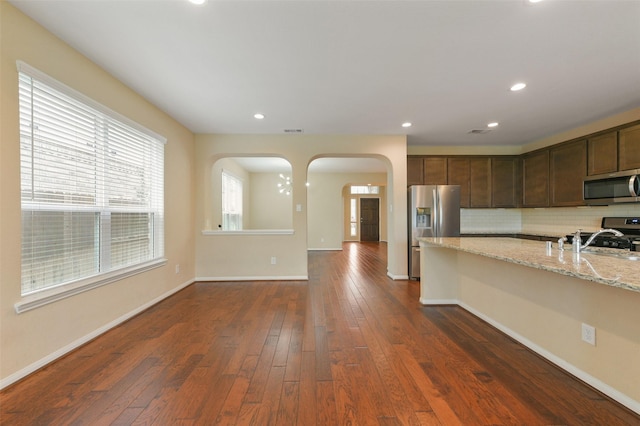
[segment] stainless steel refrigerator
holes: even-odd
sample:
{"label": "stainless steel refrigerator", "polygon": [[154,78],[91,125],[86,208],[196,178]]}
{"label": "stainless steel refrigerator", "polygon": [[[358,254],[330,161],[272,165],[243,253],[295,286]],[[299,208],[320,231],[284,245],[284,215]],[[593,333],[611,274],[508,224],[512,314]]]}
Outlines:
{"label": "stainless steel refrigerator", "polygon": [[411,279],[418,279],[420,275],[420,250],[418,237],[455,237],[460,235],[460,185],[414,185],[409,188],[408,210],[409,214],[408,222],[410,247],[409,258],[409,274]]}

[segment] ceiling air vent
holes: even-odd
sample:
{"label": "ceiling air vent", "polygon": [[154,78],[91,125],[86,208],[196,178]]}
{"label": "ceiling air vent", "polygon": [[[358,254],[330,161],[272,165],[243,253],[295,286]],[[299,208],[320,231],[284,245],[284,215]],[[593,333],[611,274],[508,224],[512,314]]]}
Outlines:
{"label": "ceiling air vent", "polygon": [[299,133],[304,133],[304,130],[302,129],[284,129],[284,133],[296,133],[301,134]]}
{"label": "ceiling air vent", "polygon": [[485,134],[490,132],[492,130],[488,129],[475,129],[468,132],[470,134]]}

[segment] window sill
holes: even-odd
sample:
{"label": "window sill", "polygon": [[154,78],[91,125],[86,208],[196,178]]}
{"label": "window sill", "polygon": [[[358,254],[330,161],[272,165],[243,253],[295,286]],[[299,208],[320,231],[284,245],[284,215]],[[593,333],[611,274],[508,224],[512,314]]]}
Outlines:
{"label": "window sill", "polygon": [[46,305],[75,295],[116,281],[166,265],[167,259],[161,258],[142,264],[95,276],[78,281],[24,296],[19,302],[15,303],[14,308],[18,314],[41,307]]}
{"label": "window sill", "polygon": [[203,236],[218,236],[241,235],[294,235],[294,229],[253,229],[251,230],[232,231],[212,230],[202,230],[201,232]]}

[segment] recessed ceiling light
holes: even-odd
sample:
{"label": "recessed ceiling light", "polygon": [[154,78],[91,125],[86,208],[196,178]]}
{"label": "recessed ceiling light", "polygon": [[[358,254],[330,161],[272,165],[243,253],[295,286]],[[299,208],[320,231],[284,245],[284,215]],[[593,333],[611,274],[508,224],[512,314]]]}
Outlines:
{"label": "recessed ceiling light", "polygon": [[513,91],[518,91],[523,89],[527,86],[526,85],[525,83],[517,83],[512,86],[511,86],[510,90]]}
{"label": "recessed ceiling light", "polygon": [[492,122],[488,124],[487,127],[491,128],[496,127],[500,124],[497,122]]}
{"label": "recessed ceiling light", "polygon": [[208,0],[187,0],[191,3],[197,5],[203,5]]}
{"label": "recessed ceiling light", "polygon": [[260,113],[256,113],[255,115],[254,113],[254,118],[259,119],[260,119],[260,120],[265,118],[264,114]]}
{"label": "recessed ceiling light", "polygon": [[528,0],[530,4],[531,3],[537,3],[543,1],[541,0]]}
{"label": "recessed ceiling light", "polygon": [[407,128],[412,126],[412,123],[410,122],[404,122],[402,125],[402,127]]}

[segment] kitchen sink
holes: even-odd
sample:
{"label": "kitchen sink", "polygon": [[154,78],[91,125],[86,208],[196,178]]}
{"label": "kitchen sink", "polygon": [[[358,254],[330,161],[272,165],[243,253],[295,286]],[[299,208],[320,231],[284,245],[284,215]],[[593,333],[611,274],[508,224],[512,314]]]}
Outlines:
{"label": "kitchen sink", "polygon": [[640,253],[636,252],[624,251],[617,251],[619,250],[612,251],[608,251],[593,249],[586,249],[581,252],[587,254],[594,254],[600,256],[604,256],[616,258],[620,259],[636,261],[640,260]]}

